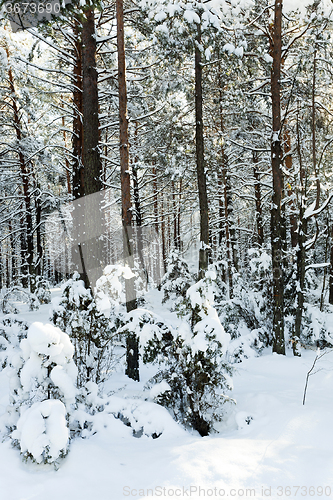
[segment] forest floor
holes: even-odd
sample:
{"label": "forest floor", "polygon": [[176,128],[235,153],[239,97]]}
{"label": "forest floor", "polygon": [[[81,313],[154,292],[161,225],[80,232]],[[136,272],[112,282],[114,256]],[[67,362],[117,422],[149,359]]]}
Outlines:
{"label": "forest floor", "polygon": [[[305,350],[300,358],[294,358],[290,351],[286,357],[266,352],[261,357],[249,359],[235,366],[233,398],[238,403],[231,407],[217,434],[202,438],[198,435],[184,430],[172,420],[166,410],[147,402],[147,412],[152,411],[151,418],[163,421],[164,433],[157,439],[145,436],[139,438],[133,437],[131,429],[110,414],[96,434],[85,439],[79,438],[72,441],[69,454],[56,472],[52,466],[34,466],[23,463],[18,450],[12,448],[8,440],[0,444],[0,500],[120,500],[126,498],[244,498],[333,498],[333,424],[333,353],[327,354],[318,362],[317,371],[309,380],[306,403],[302,405],[305,380],[316,354],[313,350]],[[121,397],[140,398],[146,381],[153,374],[152,367],[142,366],[140,382],[131,381],[120,371],[114,374],[106,386],[105,391],[118,390]],[[50,305],[43,305],[38,312],[29,312],[23,307],[18,317],[29,322],[37,321],[48,322]],[[9,392],[6,368],[0,372],[0,416],[6,411]],[[164,312],[156,305],[159,315]]]}

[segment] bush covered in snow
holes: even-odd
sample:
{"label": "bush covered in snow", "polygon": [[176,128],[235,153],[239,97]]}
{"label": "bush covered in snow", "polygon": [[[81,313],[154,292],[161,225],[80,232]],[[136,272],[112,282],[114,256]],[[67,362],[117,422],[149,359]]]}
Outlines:
{"label": "bush covered in snow", "polygon": [[13,315],[8,315],[0,319],[0,368],[5,368],[7,365],[7,361],[10,357],[13,350],[17,349],[21,340],[25,337],[28,329],[28,324],[24,321],[19,320]]}
{"label": "bush covered in snow", "polygon": [[72,279],[68,280],[62,287],[62,295],[60,299],[52,301],[52,320],[55,325],[68,334],[72,341],[75,349],[74,355],[74,359],[78,369],[78,387],[84,386],[87,381],[100,382],[106,375],[111,362],[112,354],[112,339],[116,331],[116,326],[100,311],[92,294],[90,289],[86,289],[84,283],[80,278],[78,273],[75,273]]}
{"label": "bush covered in snow", "polygon": [[13,444],[18,446],[25,458],[29,458],[38,463],[51,463],[65,455],[68,449],[69,437],[69,430],[66,418],[75,402],[76,390],[75,384],[77,373],[77,369],[73,360],[74,348],[67,334],[50,324],[44,324],[36,322],[29,327],[26,338],[22,339],[18,347],[11,352],[10,359],[10,405],[8,409],[8,420],[7,424]]}
{"label": "bush covered in snow", "polygon": [[188,317],[177,330],[153,326],[149,337],[146,324],[139,338],[144,345],[144,361],[159,363],[160,369],[150,382],[153,397],[156,401],[169,409],[177,420],[186,426],[196,430],[203,436],[207,435],[214,427],[214,422],[222,420],[224,411],[223,405],[227,401],[232,401],[226,393],[232,387],[230,378],[231,369],[225,358],[225,354],[229,339],[222,326],[213,305],[214,297],[214,272],[206,272],[206,277],[190,287],[187,292],[187,298],[189,306],[189,313]]}
{"label": "bush covered in snow", "polygon": [[66,409],[64,405],[60,400],[48,399],[40,402],[35,403],[23,413],[17,423],[16,429],[12,433],[12,437],[19,445],[21,452],[26,459],[30,458],[37,463],[53,463],[62,458],[67,454],[69,442],[69,431],[66,416]]}
{"label": "bush covered in snow", "polygon": [[7,289],[2,289],[0,295],[0,307],[1,311],[5,314],[18,314],[17,304],[18,302],[27,303],[30,311],[34,311],[39,309],[40,302],[35,294],[30,292],[29,290],[17,285],[13,285],[13,286]]}
{"label": "bush covered in snow", "polygon": [[124,266],[117,264],[119,265],[109,265],[103,270],[103,274],[97,281],[95,291],[96,303],[99,311],[104,312],[106,316],[112,318],[124,309],[124,304],[126,303],[125,286],[125,280],[136,277],[128,266]]}
{"label": "bush covered in snow", "polygon": [[333,309],[332,305],[327,305],[322,312],[317,304],[316,306],[305,301],[304,308],[302,330],[300,339],[301,345],[308,346],[314,346],[322,348],[333,348]]}
{"label": "bush covered in snow", "polygon": [[164,303],[170,300],[171,310],[176,311],[181,313],[185,306],[184,304],[186,297],[186,292],[193,282],[193,278],[184,259],[182,259],[179,250],[173,250],[170,254],[167,260],[167,270],[161,281],[161,289],[163,292],[163,297],[162,302]]}
{"label": "bush covered in snow", "polygon": [[271,296],[271,256],[263,249],[255,249],[253,248],[248,250],[249,259],[245,279],[234,273],[234,282],[233,297],[230,299],[220,298],[217,307],[220,319],[231,338],[229,349],[229,359],[233,362],[239,362],[246,358],[257,355],[266,347],[272,344],[272,319]]}
{"label": "bush covered in snow", "polygon": [[51,298],[50,283],[42,276],[37,276],[35,280],[35,292],[34,292],[37,298],[41,304],[47,304],[51,302]]}

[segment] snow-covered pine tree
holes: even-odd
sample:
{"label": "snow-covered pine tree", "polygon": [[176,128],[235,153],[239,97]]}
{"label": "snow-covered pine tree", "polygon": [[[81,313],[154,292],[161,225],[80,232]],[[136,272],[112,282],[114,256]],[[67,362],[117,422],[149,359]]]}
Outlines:
{"label": "snow-covered pine tree", "polygon": [[187,316],[177,330],[164,331],[162,335],[157,335],[153,331],[152,338],[145,342],[144,349],[144,362],[159,362],[161,369],[150,382],[150,386],[158,384],[153,390],[154,399],[159,403],[169,408],[176,420],[188,427],[198,431],[200,435],[205,436],[214,429],[214,423],[222,420],[224,412],[224,404],[228,401],[234,401],[225,393],[233,387],[230,380],[231,368],[227,362],[225,356],[229,338],[220,322],[214,307],[214,287],[215,273],[207,270],[205,277],[189,288],[187,292]]}
{"label": "snow-covered pine tree", "polygon": [[181,315],[181,310],[184,305],[184,301],[186,297],[186,293],[193,282],[193,278],[190,272],[186,261],[182,258],[178,249],[173,249],[170,254],[167,260],[167,267],[166,272],[161,281],[161,289],[163,293],[163,297],[162,302],[165,303],[169,301],[171,305],[171,310],[178,311]]}
{"label": "snow-covered pine tree", "polygon": [[75,402],[76,390],[75,384],[77,373],[77,369],[73,360],[74,348],[67,334],[50,324],[44,324],[36,322],[29,327],[26,338],[22,339],[18,347],[14,348],[10,354],[10,404],[8,408],[8,419],[7,424],[8,432],[14,446],[18,446],[24,458],[39,463],[53,463],[65,456],[68,451],[70,435],[68,421],[72,406]]}
{"label": "snow-covered pine tree", "polygon": [[53,301],[52,318],[52,322],[62,330],[68,334],[72,341],[75,349],[74,356],[75,363],[78,367],[78,377],[77,381],[78,387],[83,387],[89,380],[98,383],[102,381],[106,375],[112,353],[111,340],[115,333],[115,330],[109,320],[98,308],[95,300],[90,289],[86,288],[78,273],[74,273],[73,277],[62,286],[62,295],[60,299]]}

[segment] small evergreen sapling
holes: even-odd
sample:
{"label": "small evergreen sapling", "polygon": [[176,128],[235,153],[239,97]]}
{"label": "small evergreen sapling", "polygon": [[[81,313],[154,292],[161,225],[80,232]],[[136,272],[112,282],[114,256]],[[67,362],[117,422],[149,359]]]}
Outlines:
{"label": "small evergreen sapling", "polygon": [[35,283],[35,294],[37,298],[41,304],[47,304],[51,303],[51,296],[50,285],[48,281],[42,276],[36,276]]}
{"label": "small evergreen sapling", "polygon": [[92,294],[90,289],[85,288],[84,282],[80,278],[78,273],[75,273],[72,279],[68,280],[62,287],[62,295],[59,300],[53,301],[52,320],[55,325],[68,334],[72,341],[75,349],[74,356],[75,363],[78,367],[78,387],[83,387],[88,381],[101,382],[107,373],[112,353],[112,339],[115,333],[115,328],[107,317],[100,311]]}
{"label": "small evergreen sapling", "polygon": [[19,346],[20,341],[25,337],[28,329],[28,326],[26,322],[18,319],[13,315],[7,315],[0,320],[0,370],[5,368],[8,364],[8,359],[10,359],[11,355]]}
{"label": "small evergreen sapling", "polygon": [[162,302],[165,303],[170,301],[171,305],[171,310],[176,311],[180,314],[182,314],[187,291],[193,282],[193,278],[188,268],[188,266],[185,260],[181,258],[179,250],[172,250],[167,260],[167,270],[161,282],[161,289],[163,292],[163,297]]}
{"label": "small evergreen sapling", "polygon": [[187,308],[189,313],[177,331],[171,330],[162,332],[159,336],[154,331],[150,340],[145,343],[144,352],[144,362],[158,362],[162,368],[150,382],[151,386],[154,382],[161,388],[154,397],[157,402],[170,409],[176,420],[185,425],[198,431],[202,436],[206,436],[214,427],[214,423],[223,419],[223,407],[226,401],[232,401],[226,393],[232,386],[230,377],[231,369],[225,359],[224,354],[228,345],[229,337],[225,332],[213,307],[215,274],[209,270],[203,279],[189,288],[186,295]]}
{"label": "small evergreen sapling", "polygon": [[229,359],[233,362],[239,363],[244,359],[252,356],[256,356],[266,347],[272,344],[272,327],[271,288],[272,260],[270,255],[263,249],[258,249],[252,248],[248,250],[249,258],[245,278],[237,274],[233,276],[234,290],[233,298],[227,300],[221,299],[217,307],[222,322],[226,330],[231,335],[231,340],[228,351]]}

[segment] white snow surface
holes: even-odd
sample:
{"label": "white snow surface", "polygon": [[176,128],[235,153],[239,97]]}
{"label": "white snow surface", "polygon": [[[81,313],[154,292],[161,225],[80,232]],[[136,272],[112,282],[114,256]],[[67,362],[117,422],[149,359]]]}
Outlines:
{"label": "white snow surface", "polygon": [[[125,376],[122,369],[112,375],[104,390],[117,394],[108,398],[107,410],[100,414],[94,423],[94,431],[84,439],[73,439],[69,452],[58,471],[47,465],[23,465],[18,449],[12,448],[8,440],[0,443],[1,499],[8,500],[92,500],[121,500],[125,498],[189,498],[197,500],[204,498],[252,498],[258,500],[266,497],[277,500],[281,498],[331,498],[333,494],[333,428],[332,424],[333,402],[331,396],[333,388],[333,354],[328,354],[320,360],[317,373],[310,377],[305,406],[302,405],[305,378],[317,352],[303,349],[301,358],[294,358],[289,350],[286,357],[266,352],[260,357],[248,359],[237,365],[233,380],[234,389],[231,395],[237,401],[219,427],[219,433],[203,438],[192,432],[186,432],[175,422],[164,408],[145,400],[150,394],[143,390],[145,382],[154,374],[154,366],[140,366],[141,382],[133,382]],[[63,415],[65,407],[56,401],[43,401],[34,405],[21,415],[19,429],[23,449],[34,449],[36,454],[47,438],[52,452],[66,446],[67,436],[65,426],[57,429],[52,426],[52,415],[57,412]],[[145,425],[147,433],[158,428],[163,433],[156,439],[144,435],[135,438],[131,429],[111,413],[118,411],[126,413],[137,425],[138,430]],[[150,297],[154,306],[153,311],[178,327],[178,318],[160,305],[161,293],[155,290]],[[0,418],[6,412],[9,391],[6,368],[0,372]],[[19,315],[31,322],[45,317],[45,305],[37,312]],[[34,425],[30,428],[30,414],[34,412]],[[288,496],[289,486],[293,495]]]}

